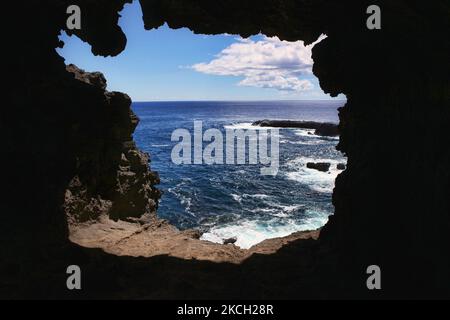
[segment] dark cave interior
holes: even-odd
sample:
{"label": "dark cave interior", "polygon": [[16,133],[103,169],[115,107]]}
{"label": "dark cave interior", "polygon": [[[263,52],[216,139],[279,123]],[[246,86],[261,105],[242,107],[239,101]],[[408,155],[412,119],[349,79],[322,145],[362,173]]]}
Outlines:
{"label": "dark cave interior", "polygon": [[[65,28],[67,5],[76,4],[83,8],[83,28],[74,34],[91,45],[94,55],[118,55],[126,47],[126,38],[117,23],[122,6],[130,1],[84,0],[77,1],[48,0],[15,3],[12,8],[21,15],[10,23],[7,71],[8,86],[6,104],[1,111],[0,127],[4,138],[3,157],[6,182],[1,209],[4,227],[0,236],[0,296],[12,298],[274,298],[437,298],[450,296],[450,183],[449,86],[449,5],[447,1],[376,1],[383,11],[383,29],[367,30],[365,23],[368,1],[254,0],[234,1],[140,0],[146,30],[166,23],[172,28],[187,27],[196,33],[207,34],[231,33],[245,37],[260,33],[286,40],[313,42],[323,33],[329,36],[313,49],[314,71],[324,91],[334,96],[344,92],[349,101],[340,111],[340,142],[337,148],[348,156],[348,168],[337,179],[333,199],[335,214],[322,231],[319,240],[299,240],[268,256],[255,255],[240,266],[178,259],[170,257],[138,258],[113,256],[99,250],[82,248],[70,243],[64,206],[67,189],[71,189],[84,208],[93,199],[107,199],[111,204],[110,213],[113,218],[123,218],[121,214],[137,217],[155,212],[158,191],[153,187],[159,178],[147,168],[147,158],[133,145],[132,136],[137,120],[130,111],[130,99],[123,93],[105,93],[101,83],[93,86],[75,79],[55,50],[60,30]],[[87,288],[79,294],[65,290],[65,267],[74,261],[85,269]],[[367,292],[365,269],[374,263],[383,267],[383,291]],[[122,183],[121,161],[127,161],[127,169],[136,175],[136,181]],[[103,209],[94,204],[87,215]]]}

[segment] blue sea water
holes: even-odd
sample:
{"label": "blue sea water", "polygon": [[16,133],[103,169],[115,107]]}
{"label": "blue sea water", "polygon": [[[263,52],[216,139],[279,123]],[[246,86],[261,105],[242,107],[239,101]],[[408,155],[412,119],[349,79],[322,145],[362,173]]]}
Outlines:
{"label": "blue sea water", "polygon": [[[253,121],[267,119],[309,120],[320,122],[338,122],[338,108],[344,105],[345,101],[267,101],[265,102],[149,102],[133,103],[133,109],[141,121],[135,133],[135,139],[140,149],[151,154],[151,168],[160,173],[161,181],[159,188],[164,191],[157,214],[181,229],[196,228],[204,232],[202,239],[220,243],[227,238],[236,237],[238,247],[247,248],[266,239],[285,236],[297,231],[316,229],[324,225],[334,210],[331,199],[335,179],[339,172],[336,167],[337,163],[346,163],[345,157],[335,149],[338,142],[337,138],[314,136],[310,130],[296,129],[280,129],[280,169],[276,176],[264,176],[260,174],[261,165],[176,165],[171,160],[172,148],[178,143],[171,141],[172,131],[183,128],[193,132],[194,121],[203,121],[203,130],[215,128],[225,132],[225,128],[237,128],[248,129]],[[326,173],[306,168],[306,162],[331,162],[331,171]]]}

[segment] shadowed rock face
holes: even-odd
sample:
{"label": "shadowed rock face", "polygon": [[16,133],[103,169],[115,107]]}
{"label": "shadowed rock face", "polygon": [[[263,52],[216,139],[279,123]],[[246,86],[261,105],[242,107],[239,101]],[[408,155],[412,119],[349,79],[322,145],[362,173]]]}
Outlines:
{"label": "shadowed rock face", "polygon": [[[159,178],[156,173],[149,171],[149,155],[137,150],[132,135],[139,121],[137,117],[130,109],[131,99],[125,94],[118,92],[106,92],[106,78],[100,73],[89,73],[79,69],[75,65],[70,65],[66,68],[76,79],[93,87],[104,95],[103,110],[104,114],[97,119],[98,123],[95,127],[85,128],[81,125],[77,126],[74,134],[83,138],[76,164],[76,174],[69,183],[65,196],[64,208],[68,217],[69,222],[74,223],[97,219],[101,215],[106,215],[114,219],[138,218],[145,214],[155,215],[160,192],[153,186],[159,183]],[[90,131],[94,128],[95,132]]]}
{"label": "shadowed rock face", "polygon": [[[5,41],[8,45],[6,66],[8,86],[0,118],[5,191],[0,206],[4,228],[0,234],[0,297],[78,297],[65,291],[65,267],[75,262],[84,267],[89,289],[84,291],[85,297],[203,297],[304,297],[448,297],[450,278],[450,186],[449,85],[449,1],[377,1],[382,9],[382,30],[370,31],[365,27],[367,1],[256,0],[232,1],[142,0],[145,26],[149,29],[168,23],[172,28],[187,27],[197,33],[214,34],[226,32],[247,36],[261,32],[287,40],[304,40],[310,44],[324,32],[329,37],[313,48],[314,70],[323,89],[334,96],[345,93],[349,101],[340,112],[340,150],[348,156],[348,167],[337,179],[333,199],[335,215],[323,230],[319,241],[306,240],[290,244],[274,255],[250,259],[242,266],[218,265],[164,257],[139,259],[112,256],[95,250],[75,247],[68,240],[66,212],[76,219],[88,219],[106,211],[111,217],[138,216],[154,210],[156,176],[144,169],[145,158],[133,145],[131,135],[137,121],[129,111],[129,100],[124,94],[104,92],[102,77],[68,72],[62,59],[56,53],[58,31],[65,28],[65,10],[69,4],[80,4],[83,16],[83,30],[74,34],[90,43],[95,54],[117,55],[125,48],[126,38],[117,24],[119,12],[127,1],[85,0],[80,1],[46,0],[15,3]],[[368,292],[365,287],[367,265],[378,264],[383,271],[381,292]],[[131,172],[140,178],[128,179]],[[125,192],[116,189],[120,184]],[[249,277],[241,282],[244,273]]]}

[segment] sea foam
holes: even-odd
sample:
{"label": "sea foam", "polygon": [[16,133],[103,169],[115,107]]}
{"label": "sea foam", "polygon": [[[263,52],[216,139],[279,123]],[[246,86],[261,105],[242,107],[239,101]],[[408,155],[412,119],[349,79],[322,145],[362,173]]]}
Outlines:
{"label": "sea foam", "polygon": [[[343,171],[337,170],[337,163],[345,163],[345,161],[338,161],[334,159],[313,158],[299,157],[288,162],[288,167],[294,171],[285,172],[286,177],[291,180],[307,185],[311,189],[318,192],[329,193],[333,192],[336,177]],[[323,172],[313,169],[307,168],[307,162],[312,162],[316,163],[320,162],[331,163],[330,172]]]}
{"label": "sea foam", "polygon": [[244,219],[229,225],[214,227],[202,235],[201,240],[217,243],[223,243],[224,239],[235,237],[237,240],[235,245],[243,249],[248,249],[257,244],[267,239],[271,239],[275,238],[284,237],[296,232],[302,231],[315,230],[322,227],[328,220],[328,213],[320,211],[308,210],[305,215],[305,218],[300,223],[296,220],[283,217],[282,219],[275,218],[271,221],[263,222],[255,220]]}

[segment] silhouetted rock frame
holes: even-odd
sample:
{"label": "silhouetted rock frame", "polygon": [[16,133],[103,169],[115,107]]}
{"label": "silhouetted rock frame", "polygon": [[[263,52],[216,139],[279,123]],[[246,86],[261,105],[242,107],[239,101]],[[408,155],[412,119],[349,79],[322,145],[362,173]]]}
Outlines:
{"label": "silhouetted rock frame", "polygon": [[[118,25],[118,13],[128,1],[87,0],[15,1],[10,10],[18,14],[5,17],[9,27],[6,33],[6,100],[1,110],[0,125],[3,141],[2,150],[4,191],[1,207],[3,229],[0,235],[0,296],[11,298],[107,298],[333,298],[436,298],[449,297],[450,269],[450,193],[449,76],[449,1],[376,1],[382,11],[382,30],[366,29],[366,8],[372,1],[288,0],[191,1],[185,0],[141,0],[146,30],[167,22],[171,28],[188,27],[196,33],[209,34],[227,33],[248,36],[260,33],[290,41],[299,40],[311,43],[324,33],[328,37],[313,48],[314,70],[323,90],[333,96],[344,93],[349,101],[340,111],[340,142],[337,148],[348,156],[348,167],[337,179],[333,197],[335,214],[322,231],[319,240],[299,241],[284,247],[275,255],[255,256],[241,265],[217,264],[160,257],[146,259],[111,256],[99,250],[81,248],[68,242],[67,222],[63,207],[66,190],[75,176],[94,177],[90,182],[90,197],[109,194],[118,171],[117,162],[108,163],[101,132],[122,119],[113,117],[103,91],[75,79],[54,49],[60,45],[57,34],[65,28],[65,10],[70,3],[82,7],[82,30],[73,32],[91,45],[94,55],[115,56],[124,50],[127,39]],[[84,291],[72,293],[65,289],[65,267],[75,261],[81,265],[85,279]],[[381,291],[368,291],[365,282],[367,265],[378,264],[383,272]],[[118,148],[108,148],[116,158]]]}

